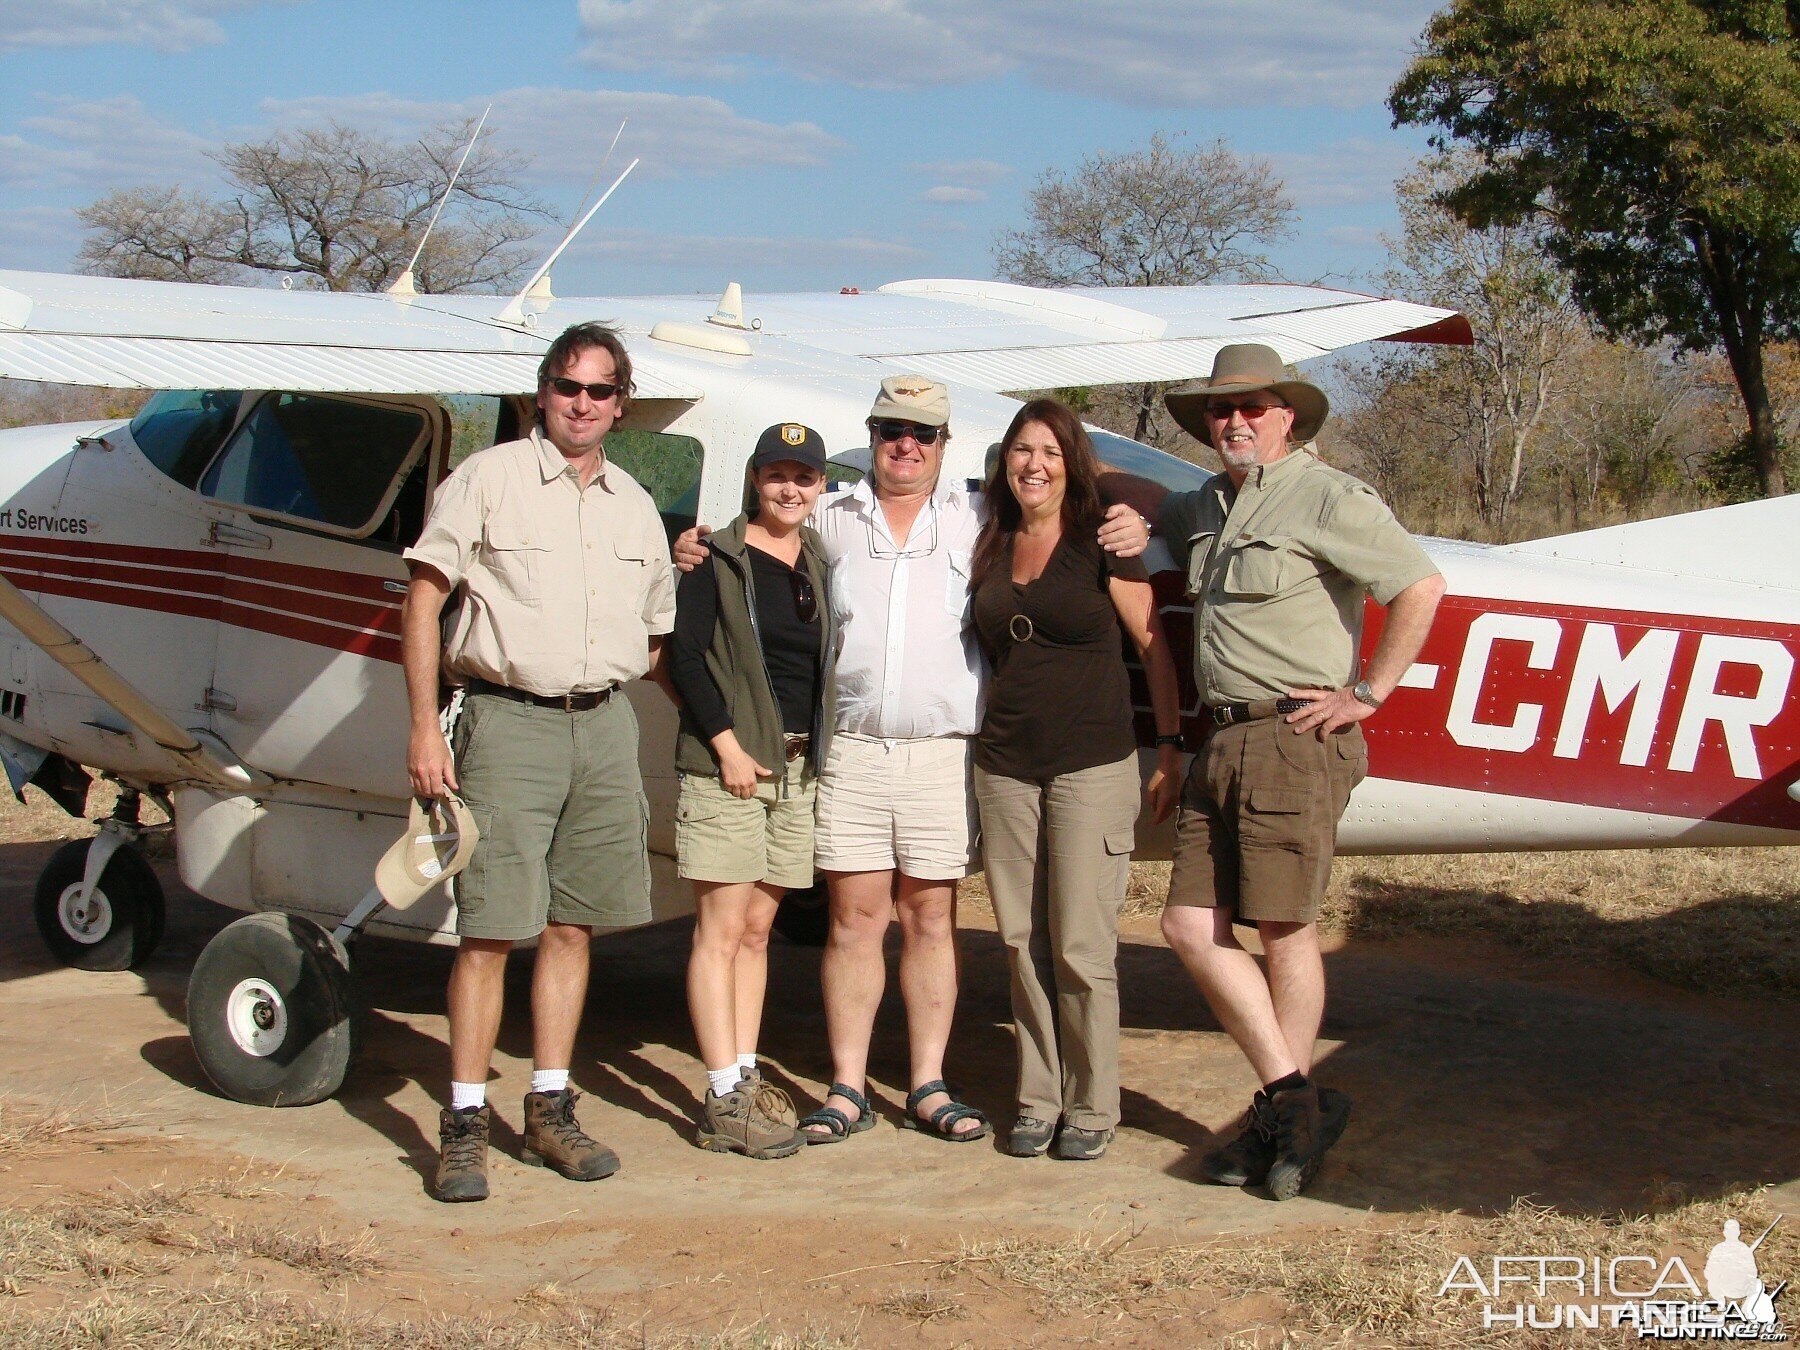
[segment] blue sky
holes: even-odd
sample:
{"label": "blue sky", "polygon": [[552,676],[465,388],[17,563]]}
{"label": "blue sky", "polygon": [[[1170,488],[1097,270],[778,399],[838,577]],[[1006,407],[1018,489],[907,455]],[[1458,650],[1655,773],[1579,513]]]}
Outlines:
{"label": "blue sky", "polygon": [[1382,101],[1434,6],[1417,0],[1089,0],[532,0],[522,3],[307,0],[0,0],[0,266],[66,271],[80,238],[74,209],[114,189],[141,184],[214,185],[209,147],[328,117],[395,136],[495,103],[490,130],[536,159],[532,189],[565,216],[575,210],[621,117],[630,119],[616,164],[638,155],[645,161],[556,268],[558,293],[717,292],[731,279],[751,290],[866,288],[905,276],[990,276],[995,232],[1022,223],[1025,193],[1045,168],[1073,168],[1085,154],[1142,146],[1157,129],[1269,159],[1300,208],[1296,232],[1271,255],[1289,280],[1356,282],[1383,265],[1378,233],[1394,227],[1391,184],[1425,148],[1421,134],[1391,130]]}

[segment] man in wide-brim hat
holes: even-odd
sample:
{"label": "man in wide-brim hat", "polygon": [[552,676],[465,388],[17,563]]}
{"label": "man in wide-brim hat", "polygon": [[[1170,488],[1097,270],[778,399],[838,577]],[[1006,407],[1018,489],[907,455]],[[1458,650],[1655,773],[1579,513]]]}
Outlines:
{"label": "man in wide-brim hat", "polygon": [[[1163,931],[1262,1083],[1236,1135],[1202,1159],[1202,1171],[1223,1185],[1265,1184],[1278,1200],[1300,1193],[1348,1122],[1349,1098],[1313,1083],[1310,1069],[1326,991],[1316,923],[1335,848],[1337,824],[1368,761],[1361,726],[1391,696],[1422,646],[1445,585],[1434,565],[1369,487],[1302,448],[1323,426],[1330,407],[1323,391],[1287,373],[1277,352],[1263,344],[1233,344],[1218,351],[1211,376],[1169,392],[1165,402],[1178,423],[1218,454],[1225,470],[1196,492],[1135,495],[1185,570],[1195,606],[1194,673],[1202,707],[1203,738],[1185,783]],[[1362,615],[1368,594],[1388,609],[1381,637],[1365,667],[1359,663]],[[1266,972],[1239,943],[1233,926],[1256,926],[1267,960]]]}

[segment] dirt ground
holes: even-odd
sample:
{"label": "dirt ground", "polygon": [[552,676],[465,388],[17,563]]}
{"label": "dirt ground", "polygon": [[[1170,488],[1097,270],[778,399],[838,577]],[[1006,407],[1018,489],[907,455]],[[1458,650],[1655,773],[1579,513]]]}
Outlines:
{"label": "dirt ground", "polygon": [[[1288,1204],[1196,1182],[1191,1159],[1230,1124],[1256,1084],[1146,917],[1128,919],[1122,943],[1124,1125],[1108,1157],[1091,1165],[1005,1158],[989,1142],[957,1146],[896,1128],[906,1085],[902,1009],[890,988],[872,1057],[880,1126],[843,1144],[765,1163],[695,1150],[688,1121],[703,1077],[693,1056],[683,994],[684,926],[656,927],[596,943],[588,1013],[574,1068],[585,1124],[624,1156],[620,1175],[586,1187],[517,1164],[515,1130],[528,1073],[528,956],[515,962],[491,1095],[498,1113],[491,1202],[449,1208],[426,1195],[447,1061],[442,995],[449,951],[368,939],[355,954],[368,1009],[364,1054],[336,1099],[313,1107],[272,1111],[223,1100],[203,1077],[182,1028],[186,980],[200,948],[235,915],[181,889],[170,863],[157,864],[170,901],[166,939],[142,970],[100,975],[56,966],[32,925],[31,888],[57,837],[86,831],[41,807],[0,819],[0,1022],[0,1121],[38,1120],[28,1146],[0,1155],[0,1210],[15,1226],[72,1204],[152,1195],[213,1235],[273,1223],[335,1246],[337,1266],[256,1254],[223,1264],[214,1236],[208,1279],[232,1278],[230,1300],[321,1298],[343,1313],[407,1323],[473,1317],[493,1328],[554,1314],[567,1340],[577,1311],[597,1343],[955,1345],[1278,1340],[1290,1306],[1245,1271],[1219,1285],[1131,1274],[1143,1299],[1060,1298],[1087,1256],[1180,1250],[1351,1252],[1456,1215],[1505,1215],[1521,1197],[1571,1217],[1633,1215],[1767,1186],[1756,1205],[1800,1220],[1800,1023],[1792,1004],[1678,991],[1648,979],[1453,936],[1341,941],[1327,956],[1331,998],[1317,1075],[1355,1098],[1352,1125],[1308,1195]],[[963,916],[964,984],[950,1069],[967,1098],[1006,1123],[1013,1069],[1003,952],[986,911],[971,903]],[[808,1110],[828,1069],[815,951],[777,943],[764,1045],[774,1079]],[[49,1334],[45,1320],[87,1286],[0,1263],[0,1340],[86,1344],[90,1333]],[[1038,1288],[1002,1256],[1030,1249],[1051,1266]],[[170,1248],[194,1261],[199,1238]]]}

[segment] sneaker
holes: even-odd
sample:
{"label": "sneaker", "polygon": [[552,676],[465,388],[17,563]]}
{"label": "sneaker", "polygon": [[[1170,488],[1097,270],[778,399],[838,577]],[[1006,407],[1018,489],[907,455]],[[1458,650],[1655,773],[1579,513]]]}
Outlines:
{"label": "sneaker", "polygon": [[1018,1116],[1007,1137],[1005,1150],[1009,1155],[1017,1157],[1036,1157],[1044,1155],[1049,1149],[1056,1130],[1056,1123],[1029,1116]]}
{"label": "sneaker", "polygon": [[[1200,1166],[1201,1173],[1214,1183],[1230,1186],[1254,1186],[1265,1182],[1276,1155],[1274,1116],[1266,1095],[1258,1090],[1240,1122],[1240,1132],[1225,1144],[1202,1157]],[[1352,1100],[1345,1093],[1331,1088],[1319,1088],[1320,1132],[1323,1148],[1328,1149],[1343,1135],[1349,1119]]]}
{"label": "sneaker", "polygon": [[742,1153],[753,1159],[770,1159],[790,1156],[805,1147],[806,1139],[794,1125],[777,1118],[764,1107],[785,1104],[788,1116],[794,1112],[786,1093],[768,1084],[741,1081],[735,1089],[721,1096],[708,1090],[696,1136],[697,1146],[713,1151]]}
{"label": "sneaker", "polygon": [[594,1181],[610,1176],[619,1169],[620,1159],[614,1151],[588,1136],[575,1119],[574,1108],[580,1097],[571,1087],[557,1093],[527,1093],[524,1100],[525,1119],[521,1159],[526,1165],[547,1166],[571,1180]]}
{"label": "sneaker", "polygon": [[789,1095],[783,1090],[767,1082],[758,1067],[743,1071],[739,1086],[752,1090],[757,1108],[767,1117],[784,1125],[797,1128],[799,1115]]}
{"label": "sneaker", "polygon": [[1340,1138],[1349,1117],[1349,1098],[1337,1092],[1329,1119],[1324,1111],[1325,1093],[1312,1085],[1275,1094],[1270,1104],[1275,1120],[1275,1155],[1265,1180],[1274,1199],[1285,1201],[1299,1195],[1314,1179],[1326,1151]]}
{"label": "sneaker", "polygon": [[1092,1130],[1065,1124],[1057,1135],[1054,1147],[1054,1157],[1064,1160],[1096,1160],[1104,1154],[1113,1137],[1113,1129]]}
{"label": "sneaker", "polygon": [[479,1108],[466,1108],[460,1111],[444,1108],[440,1115],[440,1156],[433,1187],[434,1198],[447,1203],[487,1200],[489,1193],[486,1172],[486,1163],[491,1117],[489,1107],[485,1105]]}

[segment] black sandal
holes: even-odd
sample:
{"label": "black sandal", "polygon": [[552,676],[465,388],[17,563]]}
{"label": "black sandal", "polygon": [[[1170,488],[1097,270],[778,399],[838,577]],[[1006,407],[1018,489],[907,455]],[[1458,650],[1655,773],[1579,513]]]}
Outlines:
{"label": "black sandal", "polygon": [[[841,1083],[833,1083],[828,1090],[827,1098],[835,1095],[845,1099],[858,1109],[859,1117],[853,1122],[838,1108],[823,1105],[799,1120],[797,1127],[809,1145],[833,1144],[874,1127],[875,1118],[865,1092],[861,1093]],[[820,1133],[807,1127],[822,1126],[829,1133]]]}
{"label": "black sandal", "polygon": [[[955,1095],[944,1080],[935,1080],[912,1090],[906,1100],[906,1112],[903,1123],[905,1128],[931,1133],[952,1142],[970,1142],[984,1138],[989,1134],[989,1119],[979,1109],[955,1100]],[[918,1103],[940,1091],[953,1099],[932,1113],[928,1120],[917,1115]],[[978,1129],[959,1133],[953,1128],[956,1124],[969,1119],[978,1121]]]}

